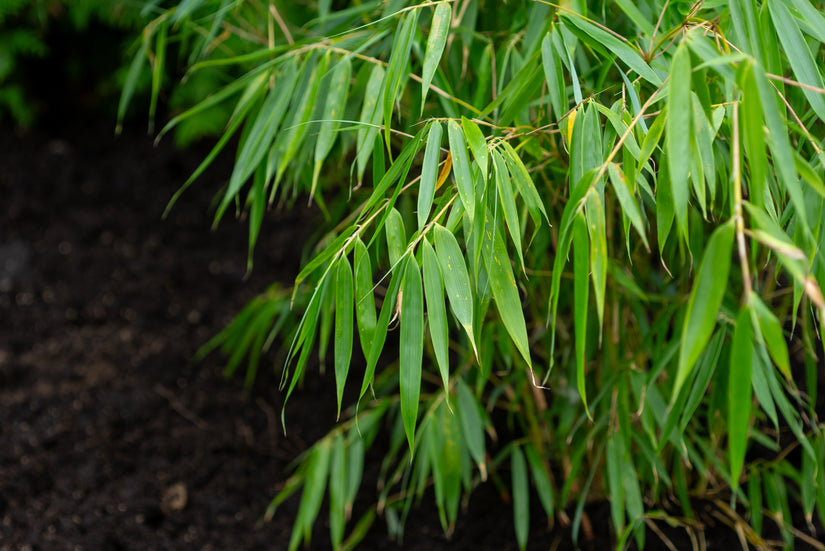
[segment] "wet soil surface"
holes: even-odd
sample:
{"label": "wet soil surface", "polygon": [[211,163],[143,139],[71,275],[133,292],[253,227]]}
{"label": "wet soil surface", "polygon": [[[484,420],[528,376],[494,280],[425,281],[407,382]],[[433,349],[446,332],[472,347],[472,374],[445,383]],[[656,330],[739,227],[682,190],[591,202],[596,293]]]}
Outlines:
{"label": "wet soil surface", "polygon": [[[283,399],[275,372],[263,368],[251,394],[244,394],[241,380],[223,378],[221,358],[214,354],[198,365],[190,361],[196,349],[222,328],[245,303],[275,280],[288,285],[299,269],[302,246],[318,223],[315,212],[303,210],[268,214],[262,231],[252,275],[245,279],[247,230],[243,223],[228,219],[212,234],[209,202],[230,169],[225,158],[190,190],[165,221],[160,218],[167,201],[203,157],[205,151],[180,152],[140,135],[112,136],[111,125],[77,124],[57,132],[20,134],[0,128],[0,414],[0,550],[119,549],[286,549],[298,499],[288,499],[271,522],[256,526],[270,500],[289,478],[289,464],[334,423],[334,384],[330,376],[311,375],[287,407],[288,436],[281,431],[279,417]],[[404,549],[515,549],[511,510],[491,483],[474,492],[450,542],[443,536],[431,496],[408,518]],[[535,500],[530,548],[572,549],[568,528],[548,529]],[[608,505],[588,507],[585,549],[607,549],[610,541]],[[379,518],[361,549],[397,549]],[[707,532],[708,549],[738,545],[735,536],[726,529]],[[313,535],[312,548],[330,547],[323,519]],[[654,534],[648,534],[652,549],[665,548]]]}

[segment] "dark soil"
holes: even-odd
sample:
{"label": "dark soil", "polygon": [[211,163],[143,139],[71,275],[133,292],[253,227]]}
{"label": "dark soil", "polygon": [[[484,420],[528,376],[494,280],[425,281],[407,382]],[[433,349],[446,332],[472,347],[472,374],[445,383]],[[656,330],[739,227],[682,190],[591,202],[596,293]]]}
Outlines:
{"label": "dark soil", "polygon": [[[246,226],[230,219],[210,234],[209,203],[230,168],[225,159],[207,173],[164,220],[160,218],[167,201],[204,155],[204,151],[177,152],[164,143],[156,149],[146,136],[128,135],[115,139],[110,125],[76,123],[62,130],[24,135],[0,129],[0,289],[0,549],[285,549],[297,506],[296,496],[285,503],[272,522],[256,527],[268,503],[289,476],[288,464],[334,423],[333,379],[313,373],[287,407],[288,435],[282,433],[278,419],[283,399],[274,370],[263,368],[250,395],[244,394],[241,380],[223,378],[221,358],[214,354],[198,365],[190,362],[194,352],[249,300],[275,280],[288,284],[298,271],[302,246],[316,225],[315,213],[303,209],[268,214],[257,249],[255,271],[246,280]],[[475,491],[449,542],[443,535],[430,495],[408,521],[404,549],[515,549],[511,510],[491,483]],[[583,549],[609,549],[609,506],[589,506]],[[531,548],[572,549],[568,528],[547,529],[535,501]],[[395,549],[379,517],[362,549]],[[709,550],[738,545],[735,535],[724,527],[706,532]],[[323,519],[315,531],[312,547],[329,548]],[[680,549],[690,541],[672,530],[668,533]],[[655,534],[647,534],[651,549],[664,548]],[[370,502],[373,488],[367,479],[362,489]]]}

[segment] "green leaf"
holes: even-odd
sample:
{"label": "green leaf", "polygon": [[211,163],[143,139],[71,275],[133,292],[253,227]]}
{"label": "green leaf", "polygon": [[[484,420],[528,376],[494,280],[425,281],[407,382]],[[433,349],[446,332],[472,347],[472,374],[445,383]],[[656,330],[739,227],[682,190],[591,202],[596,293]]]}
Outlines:
{"label": "green leaf", "polygon": [[422,89],[421,112],[423,114],[424,107],[427,94],[434,75],[439,63],[445,47],[450,27],[452,10],[450,4],[445,2],[437,4],[434,10],[424,58],[422,74]]}
{"label": "green leaf", "polygon": [[734,225],[732,219],[715,230],[708,241],[689,299],[682,332],[677,372],[670,404],[674,403],[682,386],[708,341],[716,324],[716,319],[727,285],[731,262],[731,256],[734,233]]}
{"label": "green leaf", "polygon": [[462,126],[466,138],[475,159],[477,165],[481,171],[483,181],[487,183],[488,174],[489,154],[486,141],[482,133],[476,123],[462,116]]}
{"label": "green leaf", "polygon": [[347,482],[345,442],[340,432],[336,432],[334,437],[329,478],[329,492],[330,536],[331,542],[334,549],[340,549],[343,539],[346,521],[346,486]]}
{"label": "green leaf", "polygon": [[389,212],[384,225],[389,253],[390,265],[394,266],[403,254],[406,248],[406,235],[403,220],[400,212],[393,207]]}
{"label": "green leaf", "polygon": [[638,205],[634,196],[634,192],[629,182],[625,179],[624,175],[617,165],[611,162],[608,166],[608,170],[611,183],[618,199],[623,212],[628,218],[640,236],[647,249],[650,250]]}
{"label": "green leaf", "polygon": [[734,491],[737,488],[746,453],[751,413],[752,393],[751,385],[753,348],[753,328],[751,322],[751,311],[749,305],[743,305],[737,317],[731,346],[728,391],[728,416],[729,450],[731,469],[731,477]]}
{"label": "green leaf", "polygon": [[[606,48],[607,52],[617,55],[621,60],[643,78],[656,87],[661,86],[662,80],[633,47],[584,18],[579,16],[563,13],[559,15],[565,23],[569,23]],[[587,41],[592,45],[592,41]]]}
{"label": "green leaf", "polygon": [[547,468],[537,452],[532,445],[527,444],[524,448],[530,466],[533,483],[549,521],[554,515],[554,498],[552,485]]}
{"label": "green leaf", "polygon": [[280,127],[292,96],[292,93],[299,76],[296,63],[292,62],[275,78],[276,86],[271,89],[249,134],[249,138],[245,141],[237,158],[229,185],[224,195],[223,204],[231,202],[242,186],[267,154]]}
{"label": "green leaf", "polygon": [[506,167],[505,162],[499,153],[495,148],[492,152],[493,164],[495,169],[496,185],[504,216],[517,256],[522,272],[525,272],[522,244],[520,224],[511,182],[509,173]]}
{"label": "green leaf", "polygon": [[383,106],[385,143],[388,151],[390,151],[390,137],[392,122],[392,113],[394,104],[400,99],[398,95],[402,79],[407,68],[413,37],[415,33],[418,14],[418,10],[412,10],[404,15],[395,36],[387,69],[384,88]]}
{"label": "green leaf", "polygon": [[361,239],[357,238],[354,247],[354,295],[356,318],[358,326],[359,338],[364,356],[369,354],[376,324],[376,318],[373,288],[372,270],[368,251]]}
{"label": "green leaf", "polygon": [[437,182],[441,140],[442,136],[442,126],[440,122],[434,121],[430,127],[422,166],[417,208],[418,230],[422,230],[428,219],[431,210]]}
{"label": "green leaf", "polygon": [[690,54],[687,44],[682,42],[673,57],[670,70],[669,93],[667,105],[666,136],[667,157],[669,164],[670,187],[677,223],[681,234],[685,235],[687,231],[687,220],[689,193],[688,178],[691,157],[690,138],[692,125],[691,118],[692,109],[690,92],[691,88],[691,69]]}
{"label": "green leaf", "polygon": [[[822,61],[816,62],[803,36],[799,26],[784,3],[780,0],[769,0],[767,4],[771,15],[770,19],[774,26],[787,58],[797,79],[803,84],[821,89],[825,89],[825,83],[818,67],[822,67]],[[820,120],[825,121],[825,97],[821,92],[817,92],[807,88],[801,88],[803,93]]]}
{"label": "green leaf", "polygon": [[[310,193],[310,201],[316,190],[321,166],[332,148],[339,128],[341,119],[343,119],[351,77],[352,65],[349,57],[344,57],[336,66],[332,72],[331,79],[324,105],[323,116],[317,138],[314,156],[314,163],[313,178]],[[280,87],[275,89],[282,93]]]}
{"label": "green leaf", "polygon": [[550,32],[542,39],[541,50],[544,73],[547,84],[550,97],[550,103],[557,122],[567,112],[569,100],[566,91],[561,57],[556,52],[551,39],[551,33],[557,32],[553,26]]}
{"label": "green leaf", "polygon": [[427,307],[428,325],[432,343],[446,395],[449,391],[449,351],[448,346],[449,342],[445,300],[442,276],[435,251],[426,238],[422,242],[422,258],[423,278]]}
{"label": "green leaf", "polygon": [[395,311],[397,296],[400,288],[405,266],[405,262],[409,257],[405,256],[400,264],[393,270],[392,275],[380,312],[379,317],[375,325],[375,329],[372,334],[372,342],[368,354],[366,355],[367,363],[359,397],[362,398],[372,383],[375,370],[384,345],[391,317]]}
{"label": "green leaf", "polygon": [[305,469],[305,482],[301,500],[288,547],[289,551],[295,551],[298,547],[302,538],[308,546],[310,542],[313,524],[319,513],[326,487],[331,455],[331,443],[329,439],[323,439],[313,447]]}
{"label": "green leaf", "polygon": [[754,204],[761,209],[765,205],[767,184],[766,179],[768,168],[767,163],[763,125],[762,108],[758,90],[754,76],[752,63],[746,62],[741,65],[739,73],[741,82],[739,84],[743,93],[740,118],[743,131],[744,144],[751,175],[750,182],[751,190],[749,195]]}
{"label": "green leaf", "polygon": [[602,332],[608,258],[605,213],[603,204],[598,193],[591,193],[586,200],[585,209],[585,214],[590,240],[590,267],[600,331],[599,342],[600,344]]}
{"label": "green leaf", "polygon": [[451,120],[448,123],[448,135],[453,166],[453,172],[455,176],[458,192],[468,218],[471,223],[474,219],[475,201],[474,185],[471,174],[468,154],[464,136],[460,126],[455,121]]}
{"label": "green leaf", "polygon": [[516,537],[520,550],[523,551],[527,546],[529,531],[529,507],[530,495],[526,462],[523,453],[518,445],[513,445],[511,453],[511,467],[513,502],[513,516],[515,527]]}
{"label": "green leaf", "polygon": [[757,317],[760,330],[769,354],[779,370],[788,381],[792,380],[792,375],[790,369],[790,360],[786,341],[782,329],[780,321],[758,296],[752,295],[750,299],[750,304]]}
{"label": "green leaf", "polygon": [[399,353],[400,371],[400,408],[411,453],[414,447],[415,426],[417,419],[422,370],[423,339],[424,331],[423,306],[423,296],[421,275],[417,264],[413,259],[406,263],[404,279],[401,287],[402,293],[400,309],[400,349]]}
{"label": "green leaf", "polygon": [[510,261],[502,233],[490,223],[485,232],[493,238],[491,255],[488,268],[490,286],[502,323],[510,336],[528,367],[532,371],[532,364],[529,343],[521,300],[515,281]]}
{"label": "green leaf", "polygon": [[525,204],[537,228],[541,227],[541,222],[540,217],[542,216],[549,225],[549,219],[543,202],[530,176],[529,172],[515,151],[505,140],[502,144],[504,148],[504,156],[512,178],[517,190]]}
{"label": "green leaf", "polygon": [[572,242],[574,253],[574,314],[575,336],[576,376],[578,391],[586,412],[590,417],[585,388],[585,362],[587,326],[587,317],[589,286],[589,274],[590,270],[589,257],[590,249],[587,224],[584,214],[580,212],[573,220],[573,233]]}
{"label": "green leaf", "polygon": [[457,413],[460,420],[463,435],[471,456],[478,467],[482,480],[487,480],[484,428],[476,400],[472,393],[463,380],[459,379],[456,384],[457,402]]}
{"label": "green leaf", "polygon": [[340,419],[341,406],[344,387],[349,369],[353,344],[353,273],[348,259],[345,255],[338,261],[335,286],[335,330],[334,353],[335,373],[338,407],[336,416]]}
{"label": "green leaf", "polygon": [[434,230],[435,246],[447,295],[453,312],[460,325],[464,328],[477,357],[478,355],[473,332],[473,296],[470,285],[470,279],[462,252],[454,235],[449,230],[435,223]]}
{"label": "green leaf", "polygon": [[122,133],[122,125],[127,109],[137,87],[138,80],[142,72],[143,67],[147,60],[149,40],[144,38],[138,51],[130,63],[126,78],[124,82],[118,105],[117,116],[116,135]]}
{"label": "green leaf", "polygon": [[[385,69],[380,65],[375,64],[372,69],[365,90],[359,121],[365,125],[358,129],[356,140],[356,159],[359,183],[362,181],[369,159],[374,149],[375,140],[381,120],[381,111],[377,106],[382,102],[383,94],[382,84],[385,76]],[[372,175],[380,179],[381,175]]]}

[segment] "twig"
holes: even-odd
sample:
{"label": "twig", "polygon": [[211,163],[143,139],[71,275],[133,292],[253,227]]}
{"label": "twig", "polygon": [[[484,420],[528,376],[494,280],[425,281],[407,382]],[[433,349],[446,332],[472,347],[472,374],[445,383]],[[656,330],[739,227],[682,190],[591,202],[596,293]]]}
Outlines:
{"label": "twig", "polygon": [[159,384],[157,384],[153,387],[156,393],[167,400],[170,406],[179,414],[198,428],[202,430],[205,430],[209,428],[208,423],[186,407],[170,390]]}

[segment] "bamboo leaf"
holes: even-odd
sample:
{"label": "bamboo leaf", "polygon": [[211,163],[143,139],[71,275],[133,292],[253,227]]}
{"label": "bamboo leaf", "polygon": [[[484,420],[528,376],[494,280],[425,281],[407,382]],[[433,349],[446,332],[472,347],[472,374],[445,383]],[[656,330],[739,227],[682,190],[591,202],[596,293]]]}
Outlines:
{"label": "bamboo leaf", "polygon": [[[802,83],[820,89],[825,89],[825,83],[818,67],[822,67],[822,62],[817,63],[800,30],[799,26],[782,0],[768,0],[767,5],[771,15],[770,19],[774,26],[787,58],[797,79]],[[803,93],[820,120],[825,121],[825,96],[821,93],[806,88],[802,88]]]}
{"label": "bamboo leaf", "polygon": [[584,215],[581,211],[573,220],[573,233],[572,242],[574,253],[574,314],[575,336],[576,376],[578,391],[586,412],[590,416],[586,395],[585,380],[585,362],[587,326],[587,317],[589,286],[589,274],[590,270],[589,257],[590,246],[588,236],[588,228]]}
{"label": "bamboo leaf", "polygon": [[358,326],[359,338],[364,356],[369,355],[376,323],[375,302],[374,304],[372,271],[369,254],[363,242],[357,238],[354,247],[354,295],[356,318]]}
{"label": "bamboo leaf", "polygon": [[505,162],[499,153],[495,148],[492,152],[493,164],[495,169],[496,185],[506,224],[510,233],[522,272],[526,271],[525,270],[523,255],[520,224],[511,182],[509,173],[506,167]]}
{"label": "bamboo leaf", "polygon": [[477,165],[481,171],[483,181],[487,183],[488,174],[489,154],[486,141],[477,124],[462,116],[462,127],[466,138],[475,159]]}
{"label": "bamboo leaf", "polygon": [[394,266],[405,251],[407,242],[403,219],[398,209],[392,208],[389,212],[384,224],[389,255],[390,265]]}
{"label": "bamboo leaf", "polygon": [[340,549],[343,539],[346,521],[346,488],[347,480],[345,443],[341,433],[337,432],[333,438],[331,464],[329,478],[330,537],[333,548]]}
{"label": "bamboo leaf", "polygon": [[731,263],[731,255],[734,232],[734,227],[732,219],[716,229],[708,241],[689,299],[682,332],[677,372],[670,404],[674,403],[682,386],[708,341],[716,324],[716,317],[726,289]]}
{"label": "bamboo leaf", "polygon": [[422,258],[423,278],[427,307],[428,325],[432,343],[446,395],[449,391],[449,353],[448,346],[449,342],[445,300],[442,276],[435,251],[426,238],[422,242]]}
{"label": "bamboo leaf", "polygon": [[440,149],[442,134],[442,126],[440,122],[434,121],[430,127],[422,166],[417,209],[418,229],[422,230],[428,219],[432,205],[435,192],[438,172],[438,161],[440,154]]}
{"label": "bamboo leaf", "polygon": [[488,268],[490,285],[502,323],[507,330],[517,349],[527,364],[528,368],[532,370],[532,364],[528,339],[521,299],[517,288],[502,232],[490,224],[485,232],[493,238],[492,247],[492,253]]}
{"label": "bamboo leaf", "polygon": [[691,70],[690,53],[686,44],[682,42],[673,57],[670,70],[669,93],[667,106],[666,137],[667,157],[669,164],[670,187],[677,223],[681,234],[685,235],[687,231],[687,219],[689,192],[688,177],[691,155],[690,145],[691,121]]}
{"label": "bamboo leaf", "polygon": [[502,144],[504,148],[504,157],[507,163],[512,179],[534,222],[537,228],[541,226],[541,215],[549,225],[549,219],[543,202],[529,174],[529,172],[514,149],[505,140]]}
{"label": "bamboo leaf", "polygon": [[518,445],[513,445],[511,453],[511,469],[513,501],[513,515],[517,542],[521,551],[525,550],[527,545],[529,532],[529,507],[530,495],[526,462],[523,453]]}
{"label": "bamboo leaf", "polygon": [[415,427],[417,419],[421,381],[424,327],[423,312],[423,296],[421,275],[417,264],[413,259],[406,263],[404,279],[401,287],[403,295],[401,303],[400,326],[400,349],[399,353],[400,369],[400,408],[411,453],[414,447]]}
{"label": "bamboo leaf", "polygon": [[372,384],[375,371],[380,355],[384,345],[391,317],[395,311],[397,297],[405,269],[405,264],[409,257],[405,256],[392,272],[392,276],[373,332],[371,346],[366,356],[367,362],[364,377],[359,395],[359,399],[363,397],[367,390]]}
{"label": "bamboo leaf", "polygon": [[623,212],[630,220],[632,224],[640,236],[647,249],[650,250],[641,216],[634,194],[629,182],[625,179],[624,175],[617,165],[611,162],[608,166],[608,170],[611,183],[621,206]]}
{"label": "bamboo leaf", "polygon": [[585,214],[590,240],[590,267],[599,324],[599,343],[601,343],[601,338],[603,323],[604,307],[608,258],[605,213],[604,207],[598,193],[592,193],[588,196],[585,206]]}
{"label": "bamboo leaf", "polygon": [[554,515],[554,498],[552,485],[547,468],[533,446],[528,443],[524,448],[531,470],[533,483],[549,521]]}
{"label": "bamboo leaf", "polygon": [[353,342],[353,273],[348,259],[345,255],[338,262],[337,267],[335,289],[335,332],[334,351],[335,373],[338,407],[336,416],[340,419],[341,405],[344,387],[350,364]]}
{"label": "bamboo leaf", "polygon": [[752,399],[751,379],[752,373],[753,339],[753,331],[750,307],[746,305],[741,308],[737,317],[731,346],[728,391],[728,414],[729,450],[731,469],[731,477],[734,491],[737,487],[746,452]]}
{"label": "bamboo leaf", "polygon": [[437,4],[434,10],[424,58],[422,74],[422,89],[421,112],[423,114],[424,106],[428,90],[443,53],[447,40],[450,27],[452,10],[450,4],[445,2]]}
{"label": "bamboo leaf", "polygon": [[551,27],[551,31],[543,38],[541,45],[541,51],[544,73],[547,84],[550,97],[550,103],[557,122],[567,111],[569,101],[567,96],[561,58],[555,50],[550,34],[556,32],[555,27]]}
{"label": "bamboo leaf", "polygon": [[453,166],[453,170],[456,180],[458,192],[466,213],[470,222],[474,220],[475,200],[474,185],[471,174],[468,154],[464,136],[460,126],[455,121],[451,120],[448,123],[448,135]]}
{"label": "bamboo leaf", "polygon": [[[359,121],[365,125],[358,129],[356,139],[356,159],[359,183],[362,180],[370,157],[374,149],[374,144],[381,120],[381,111],[377,106],[382,103],[383,93],[382,85],[386,70],[380,65],[375,64],[372,69],[365,90]],[[373,177],[380,179],[381,174],[374,174]]]}
{"label": "bamboo leaf", "polygon": [[326,487],[331,455],[331,444],[329,439],[325,439],[314,445],[307,463],[305,474],[306,478],[298,511],[288,546],[289,551],[296,551],[302,538],[308,546],[311,538],[312,527],[319,513]]}
{"label": "bamboo leaf", "polygon": [[792,380],[792,375],[790,369],[790,360],[787,345],[779,319],[774,314],[757,295],[751,295],[750,303],[757,317],[760,330],[770,357],[782,374],[788,381]]}
{"label": "bamboo leaf", "polygon": [[751,175],[750,182],[751,187],[750,198],[757,207],[761,208],[765,205],[767,186],[766,178],[768,169],[765,148],[763,125],[762,108],[758,90],[753,73],[753,64],[748,62],[741,64],[742,68],[739,73],[743,95],[741,103],[741,119],[745,150],[748,160]]}
{"label": "bamboo leaf", "polygon": [[351,77],[352,65],[349,57],[343,57],[332,72],[331,79],[324,105],[323,116],[318,133],[314,155],[314,163],[313,178],[310,193],[310,201],[316,190],[321,167],[333,146],[341,120],[344,114]]}
{"label": "bamboo leaf", "polygon": [[[560,16],[563,21],[572,25],[585,33],[582,38],[589,37],[604,47],[607,51],[616,55],[640,76],[656,87],[661,86],[662,80],[656,73],[644,60],[638,52],[626,42],[620,40],[603,29],[598,27],[583,17],[562,13]],[[588,40],[591,45],[594,43]]]}
{"label": "bamboo leaf", "polygon": [[402,80],[408,64],[411,47],[416,28],[418,10],[412,10],[404,15],[395,36],[387,69],[384,88],[383,106],[384,130],[385,143],[388,151],[390,151],[390,134],[392,123],[392,113],[394,104],[400,99],[398,95]]}
{"label": "bamboo leaf", "polygon": [[448,230],[436,223],[434,230],[435,249],[438,257],[444,282],[446,293],[449,298],[451,308],[456,318],[465,331],[477,356],[477,349],[475,343],[473,328],[473,297],[470,285],[470,280],[464,258],[455,236]]}
{"label": "bamboo leaf", "polygon": [[463,435],[471,456],[478,468],[483,481],[487,478],[484,428],[476,400],[471,391],[460,378],[456,383],[457,403],[457,413],[460,420]]}

